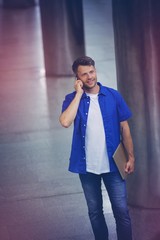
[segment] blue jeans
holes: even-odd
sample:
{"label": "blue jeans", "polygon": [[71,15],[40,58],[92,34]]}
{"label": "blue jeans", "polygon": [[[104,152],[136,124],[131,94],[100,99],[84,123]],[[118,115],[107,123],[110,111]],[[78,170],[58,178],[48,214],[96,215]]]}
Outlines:
{"label": "blue jeans", "polygon": [[96,240],[108,240],[108,229],[105,220],[103,212],[103,203],[101,185],[101,180],[103,179],[104,184],[108,193],[112,208],[114,217],[116,222],[117,238],[119,240],[132,240],[132,236],[131,221],[129,215],[127,204],[126,189],[126,184],[124,180],[123,181],[118,172],[108,173],[98,175],[91,173],[83,174],[79,174],[80,179],[87,203],[89,216],[93,231]]}

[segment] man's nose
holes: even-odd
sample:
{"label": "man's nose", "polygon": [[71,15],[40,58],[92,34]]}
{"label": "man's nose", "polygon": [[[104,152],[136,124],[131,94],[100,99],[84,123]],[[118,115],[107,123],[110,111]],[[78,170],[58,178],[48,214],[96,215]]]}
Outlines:
{"label": "man's nose", "polygon": [[89,72],[87,75],[88,79],[92,78],[91,77],[91,74]]}

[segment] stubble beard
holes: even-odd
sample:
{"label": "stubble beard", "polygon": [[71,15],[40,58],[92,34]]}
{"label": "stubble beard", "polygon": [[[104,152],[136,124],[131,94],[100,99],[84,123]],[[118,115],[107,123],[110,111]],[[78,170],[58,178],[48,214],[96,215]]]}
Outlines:
{"label": "stubble beard", "polygon": [[94,79],[94,85],[92,86],[90,86],[86,84],[83,85],[84,89],[89,90],[93,89],[97,84],[97,79]]}

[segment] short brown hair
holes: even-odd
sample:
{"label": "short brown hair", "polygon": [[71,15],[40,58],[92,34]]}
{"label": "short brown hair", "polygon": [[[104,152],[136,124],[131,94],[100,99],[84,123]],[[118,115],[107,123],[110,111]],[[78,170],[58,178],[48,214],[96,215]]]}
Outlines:
{"label": "short brown hair", "polygon": [[73,62],[72,69],[75,74],[77,74],[77,70],[79,65],[86,66],[92,66],[90,65],[95,66],[95,61],[91,58],[87,56],[83,56],[78,58]]}

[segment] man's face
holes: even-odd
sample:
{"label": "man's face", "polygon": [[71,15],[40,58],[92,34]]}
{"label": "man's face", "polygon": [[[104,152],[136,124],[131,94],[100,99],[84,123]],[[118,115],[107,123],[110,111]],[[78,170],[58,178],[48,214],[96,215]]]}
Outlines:
{"label": "man's face", "polygon": [[80,65],[77,70],[77,75],[78,79],[80,79],[83,83],[83,87],[85,90],[89,90],[94,88],[97,84],[97,78],[96,71],[95,67],[91,65],[92,66],[84,66]]}

